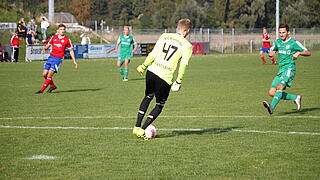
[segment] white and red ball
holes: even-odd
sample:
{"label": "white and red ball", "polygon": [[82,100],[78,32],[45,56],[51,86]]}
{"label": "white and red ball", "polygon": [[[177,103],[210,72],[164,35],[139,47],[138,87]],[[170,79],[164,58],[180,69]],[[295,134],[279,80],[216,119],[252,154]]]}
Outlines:
{"label": "white and red ball", "polygon": [[145,136],[148,138],[152,138],[156,137],[157,134],[155,133],[157,132],[156,127],[151,124],[145,129]]}

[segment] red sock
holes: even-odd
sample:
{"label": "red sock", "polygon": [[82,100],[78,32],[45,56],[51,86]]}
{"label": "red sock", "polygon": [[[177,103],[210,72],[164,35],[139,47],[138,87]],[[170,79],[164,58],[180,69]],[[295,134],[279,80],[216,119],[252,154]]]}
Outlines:
{"label": "red sock", "polygon": [[47,76],[46,80],[45,80],[43,85],[41,89],[39,90],[43,92],[52,81],[52,79],[48,77]]}
{"label": "red sock", "polygon": [[55,87],[55,83],[54,85],[53,80],[51,80],[50,85],[49,83],[50,87]]}
{"label": "red sock", "polygon": [[264,56],[260,56],[264,64],[265,63],[266,63]]}
{"label": "red sock", "polygon": [[272,63],[276,63],[275,62],[274,58],[271,58]]}

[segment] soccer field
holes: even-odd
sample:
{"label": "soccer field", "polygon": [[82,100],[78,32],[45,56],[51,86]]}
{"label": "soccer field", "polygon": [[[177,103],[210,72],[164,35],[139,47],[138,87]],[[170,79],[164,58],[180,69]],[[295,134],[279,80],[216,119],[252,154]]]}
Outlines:
{"label": "soccer field", "polygon": [[[320,52],[312,52],[312,57],[300,57],[297,62],[297,73],[291,88],[286,92],[303,95],[301,112],[295,111],[296,105],[291,101],[280,101],[274,114],[271,117],[261,103],[265,100],[271,101],[267,91],[278,70],[278,66],[267,65],[259,66],[261,61],[258,55],[240,54],[193,56],[191,60],[183,82],[181,91],[171,93],[162,113],[153,124],[158,128],[158,137],[147,141],[137,139],[132,133],[139,105],[144,95],[145,79],[135,72],[135,68],[144,61],[144,57],[134,57],[130,63],[129,82],[122,82],[115,64],[116,59],[79,60],[80,69],[73,69],[71,60],[65,60],[54,80],[59,89],[50,94],[33,94],[43,85],[42,70],[43,62],[22,63],[16,64],[0,63],[0,179],[180,179],[320,179],[320,72]],[[151,102],[149,112],[153,107],[156,102]]]}

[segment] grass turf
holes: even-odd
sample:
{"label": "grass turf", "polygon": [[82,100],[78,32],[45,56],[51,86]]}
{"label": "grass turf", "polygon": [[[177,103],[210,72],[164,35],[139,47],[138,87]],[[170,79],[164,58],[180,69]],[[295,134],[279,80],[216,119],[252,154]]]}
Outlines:
{"label": "grass turf", "polygon": [[[245,54],[193,56],[183,82],[181,92],[171,93],[162,114],[153,124],[158,128],[194,128],[206,129],[208,131],[198,131],[158,130],[158,137],[146,142],[133,136],[131,130],[77,129],[62,129],[0,128],[0,179],[177,179],[319,179],[320,158],[319,135],[287,134],[243,132],[247,130],[289,132],[320,132],[319,118],[320,114],[320,98],[319,91],[320,83],[319,64],[320,52],[313,52],[312,57],[300,57],[297,63],[297,74],[292,88],[287,89],[289,93],[303,95],[302,112],[296,112],[293,101],[280,101],[274,116],[269,116],[262,104],[263,100],[271,101],[267,94],[271,82],[279,67],[269,65],[259,66],[260,61],[258,56]],[[70,60],[64,60],[61,70],[53,79],[58,88],[54,93],[37,95],[33,93],[40,88],[43,82],[41,75],[43,62],[21,63],[17,64],[5,63],[0,64],[0,126],[43,127],[94,127],[98,128],[111,127],[133,127],[139,104],[144,95],[145,80],[135,72],[135,67],[144,61],[142,57],[134,57],[130,65],[129,82],[122,82],[115,65],[115,60],[79,60],[80,68],[75,71]],[[57,159],[45,160],[28,160],[35,155],[55,156]],[[154,107],[155,102],[151,102],[149,111]],[[231,129],[240,130],[240,132],[227,131]]]}

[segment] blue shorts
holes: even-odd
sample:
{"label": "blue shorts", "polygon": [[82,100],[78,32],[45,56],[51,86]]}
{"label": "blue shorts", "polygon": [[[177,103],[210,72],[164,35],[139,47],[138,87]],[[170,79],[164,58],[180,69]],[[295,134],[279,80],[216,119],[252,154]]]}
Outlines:
{"label": "blue shorts", "polygon": [[260,51],[264,52],[269,53],[270,49],[270,48],[261,47]]}
{"label": "blue shorts", "polygon": [[60,66],[62,62],[62,59],[57,57],[51,56],[50,55],[47,61],[44,65],[43,69],[46,70],[50,70],[55,72],[56,73],[57,73]]}

